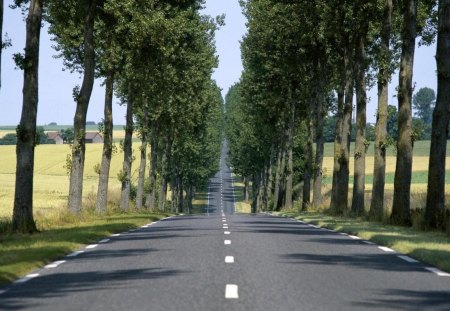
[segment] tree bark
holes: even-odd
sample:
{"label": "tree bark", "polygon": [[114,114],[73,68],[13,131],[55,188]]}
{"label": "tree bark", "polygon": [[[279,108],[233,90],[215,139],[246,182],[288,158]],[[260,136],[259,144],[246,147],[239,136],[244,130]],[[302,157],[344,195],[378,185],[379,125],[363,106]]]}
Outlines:
{"label": "tree bark", "polygon": [[287,159],[286,180],[285,203],[284,208],[291,209],[293,205],[292,203],[293,197],[293,177],[294,173],[293,166],[293,152],[294,146],[295,124],[295,102],[291,97],[290,102],[290,118],[289,123],[288,134],[287,139],[288,137]]}
{"label": "tree bark", "polygon": [[277,168],[275,174],[276,174],[275,178],[275,182],[273,200],[273,210],[278,210],[279,206],[280,206],[279,201],[280,189],[280,185],[281,179],[283,175],[284,167],[282,164],[283,153],[284,153],[282,144],[280,144],[277,157]]}
{"label": "tree bark", "polygon": [[132,162],[133,161],[132,138],[134,125],[133,124],[133,112],[134,96],[132,86],[130,86],[128,96],[126,117],[125,136],[123,146],[124,153],[124,157],[122,173],[121,197],[120,208],[123,211],[128,211],[129,207],[131,184]]}
{"label": "tree bark", "polygon": [[373,182],[370,212],[369,211],[370,218],[379,221],[383,219],[385,212],[384,200],[385,186],[386,156],[387,123],[388,107],[388,84],[390,75],[389,70],[389,66],[391,57],[390,48],[390,43],[392,19],[392,13],[393,7],[392,0],[386,0],[384,10],[384,20],[381,35],[381,63],[379,64],[378,81],[378,106],[376,128],[376,135],[374,147],[374,161]]}
{"label": "tree bark", "polygon": [[397,156],[394,186],[394,192],[393,205],[391,219],[394,224],[407,226],[411,226],[410,203],[410,193],[412,169],[412,153],[413,149],[412,134],[412,111],[411,107],[413,86],[412,85],[413,69],[415,48],[416,30],[417,0],[405,0],[402,10],[404,17],[402,33],[402,51],[399,76],[398,99],[398,129]]}
{"label": "tree bark", "polygon": [[82,86],[80,91],[76,98],[77,105],[74,120],[74,139],[72,147],[72,158],[70,178],[68,206],[70,212],[74,214],[81,214],[82,208],[83,180],[85,156],[85,143],[86,117],[89,103],[92,92],[95,76],[95,60],[94,37],[94,27],[97,0],[91,0],[87,7],[87,12],[85,20],[84,39],[84,73]]}
{"label": "tree bark", "polygon": [[356,100],[357,104],[356,125],[356,136],[354,160],[354,177],[352,203],[351,210],[353,215],[358,216],[364,215],[365,211],[364,201],[365,187],[365,178],[366,146],[366,108],[367,104],[366,83],[366,76],[365,78],[366,69],[365,42],[368,29],[368,24],[363,25],[356,44],[355,70],[356,84]]}
{"label": "tree bark", "polygon": [[307,137],[305,155],[305,165],[303,179],[303,184],[302,207],[303,212],[307,210],[311,202],[311,182],[313,162],[313,145],[314,141],[313,136],[314,135],[313,130],[313,125],[314,121],[313,114],[314,116],[313,110],[314,108],[312,104],[309,109],[310,111],[309,116],[307,122]]}
{"label": "tree bark", "polygon": [[249,191],[248,186],[249,188],[249,182],[247,177],[244,177],[243,184],[244,182],[244,201],[246,201],[246,203],[249,199]]}
{"label": "tree bark", "polygon": [[450,4],[450,0],[441,0],[439,3],[439,12],[438,33],[436,57],[438,76],[438,85],[436,105],[433,114],[432,131],[429,166],[428,184],[427,199],[425,213],[425,220],[427,227],[435,229],[445,229],[445,179],[446,161],[446,151],[449,121],[450,103]]}
{"label": "tree bark", "polygon": [[26,25],[26,38],[25,55],[26,65],[24,69],[23,104],[20,123],[17,128],[17,143],[16,150],[17,160],[16,169],[15,192],[12,224],[13,230],[23,233],[32,233],[37,231],[33,216],[33,188],[34,166],[34,154],[36,142],[36,121],[39,95],[38,90],[39,55],[40,35],[42,20],[43,0],[31,0]]}
{"label": "tree bark", "polygon": [[163,211],[165,209],[165,205],[167,193],[167,175],[168,159],[170,154],[171,148],[171,141],[170,137],[167,137],[166,145],[165,148],[161,161],[161,183],[159,197],[158,201],[159,209],[159,210]]}
{"label": "tree bark", "polygon": [[316,90],[316,105],[315,109],[316,115],[315,121],[316,139],[316,143],[315,166],[313,170],[313,206],[318,207],[322,207],[322,186],[323,170],[324,148],[324,138],[323,134],[324,120],[326,113],[325,106],[326,108],[325,97],[325,84],[322,65],[319,59],[318,70],[318,87]]}
{"label": "tree bark", "polygon": [[[138,210],[142,209],[143,205],[144,194],[145,178],[145,174],[147,162],[147,144],[148,146],[147,138],[147,134],[145,130],[143,130],[141,134],[140,160],[137,191],[136,198],[136,207]],[[147,113],[145,113],[145,115],[144,119],[146,120]]]}
{"label": "tree bark", "polygon": [[146,199],[146,207],[149,209],[154,209],[155,207],[156,186],[157,168],[158,151],[159,133],[159,126],[155,123],[152,128],[151,139],[151,155],[150,160],[149,181],[149,185],[150,189]]}
{"label": "tree bark", "polygon": [[110,166],[112,157],[113,137],[113,128],[112,107],[113,97],[114,75],[112,71],[107,74],[105,85],[105,95],[104,118],[104,125],[103,139],[104,139],[101,165],[100,169],[98,189],[97,193],[96,210],[99,213],[104,213],[107,208],[108,186],[109,180]]}
{"label": "tree bark", "polygon": [[183,181],[181,176],[178,176],[178,213],[182,213],[183,212],[184,204],[184,188]]}
{"label": "tree bark", "polygon": [[177,211],[178,189],[177,183],[177,179],[175,175],[172,176],[171,185],[171,212],[175,213]]}

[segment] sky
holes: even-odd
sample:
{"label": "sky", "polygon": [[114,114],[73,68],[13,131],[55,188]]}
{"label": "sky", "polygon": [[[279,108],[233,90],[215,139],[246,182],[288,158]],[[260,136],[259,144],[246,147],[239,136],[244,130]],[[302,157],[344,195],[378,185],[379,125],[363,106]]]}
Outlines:
{"label": "sky", "polygon": [[[72,89],[77,85],[81,85],[81,78],[78,74],[63,70],[62,60],[54,58],[55,52],[52,48],[52,41],[47,32],[47,28],[45,25],[41,32],[39,83],[39,101],[37,121],[38,125],[43,125],[53,122],[63,125],[73,124],[73,118],[75,111],[75,104],[72,97]],[[215,71],[213,77],[221,88],[224,97],[231,85],[239,80],[242,70],[242,63],[240,53],[240,42],[246,33],[245,18],[242,13],[238,0],[207,0],[204,14],[215,16],[222,14],[226,14],[225,25],[216,33],[216,47],[219,58],[219,66]],[[6,0],[3,30],[12,41],[13,46],[3,51],[2,60],[2,84],[0,92],[0,125],[17,125],[20,120],[22,101],[23,73],[16,69],[12,57],[13,53],[22,52],[25,44],[25,21],[19,10],[12,10],[7,6],[14,1]],[[414,82],[417,90],[423,87],[430,87],[436,90],[436,66],[434,57],[436,46],[422,47],[416,50],[414,73]],[[100,122],[103,116],[104,89],[101,85],[103,81],[97,78],[88,111],[87,121]],[[375,122],[375,114],[377,102],[376,88],[368,91],[369,100],[368,111],[368,122]],[[115,100],[113,110],[114,124],[125,124],[125,108]],[[390,103],[397,105],[396,99],[391,96],[395,94],[395,88],[398,84],[398,75],[394,75],[390,88]]]}

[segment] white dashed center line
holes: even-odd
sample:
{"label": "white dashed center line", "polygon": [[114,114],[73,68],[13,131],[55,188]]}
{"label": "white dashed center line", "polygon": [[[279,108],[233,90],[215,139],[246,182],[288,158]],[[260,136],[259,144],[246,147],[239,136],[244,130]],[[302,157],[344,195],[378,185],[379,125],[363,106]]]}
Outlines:
{"label": "white dashed center line", "polygon": [[238,291],[238,286],[234,284],[227,284],[225,290],[225,298],[228,299],[237,299],[239,298]]}
{"label": "white dashed center line", "polygon": [[229,231],[224,231],[225,236],[226,235],[230,235],[232,233]]}
{"label": "white dashed center line", "polygon": [[225,259],[225,263],[234,263],[234,257],[232,256],[226,256]]}
{"label": "white dashed center line", "polygon": [[225,240],[224,243],[224,245],[230,245],[231,244],[231,240]]}

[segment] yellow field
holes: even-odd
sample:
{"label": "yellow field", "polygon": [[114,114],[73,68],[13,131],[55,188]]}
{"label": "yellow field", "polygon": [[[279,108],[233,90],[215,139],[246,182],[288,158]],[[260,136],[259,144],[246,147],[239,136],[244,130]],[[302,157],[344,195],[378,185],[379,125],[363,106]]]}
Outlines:
{"label": "yellow field", "polygon": [[[35,164],[34,193],[34,206],[36,212],[45,213],[49,213],[56,208],[60,208],[66,205],[69,182],[64,166],[66,162],[66,156],[72,152],[68,145],[40,145],[36,147]],[[12,214],[15,180],[15,173],[16,161],[15,146],[0,146],[0,217],[10,217]],[[86,151],[84,190],[85,197],[96,193],[98,184],[98,176],[94,170],[94,166],[100,163],[103,144],[88,144]],[[110,182],[110,189],[114,191],[120,188],[120,183],[117,178],[117,175],[122,168],[123,152],[119,152],[113,156],[111,165]],[[137,178],[138,160],[133,163],[133,178]],[[133,147],[135,156],[139,159],[139,143],[135,143]]]}
{"label": "yellow field", "polygon": [[[429,157],[419,156],[415,156],[413,159],[413,171],[428,171]],[[331,177],[333,170],[334,161],[333,157],[324,157],[323,167],[327,175]],[[386,168],[386,173],[394,173],[396,164],[396,157],[390,156],[386,158],[387,163]],[[366,175],[372,175],[373,173],[374,157],[366,157]],[[353,175],[354,171],[354,159],[352,156],[350,159],[350,175]],[[450,168],[450,157],[447,157],[446,164],[446,169],[449,170]]]}

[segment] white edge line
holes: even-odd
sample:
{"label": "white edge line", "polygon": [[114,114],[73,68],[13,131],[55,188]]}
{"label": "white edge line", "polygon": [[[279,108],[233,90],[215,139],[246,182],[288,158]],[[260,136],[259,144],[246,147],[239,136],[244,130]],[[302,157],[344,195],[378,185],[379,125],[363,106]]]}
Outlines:
{"label": "white edge line", "polygon": [[418,263],[420,262],[408,256],[403,255],[399,255],[396,257],[400,257],[399,258],[410,263]]}
{"label": "white edge line", "polygon": [[450,274],[433,267],[426,267],[425,269],[439,276],[441,276],[450,277]]}
{"label": "white edge line", "polygon": [[99,243],[107,243],[111,240],[109,239],[102,239],[104,240],[100,240]]}
{"label": "white edge line", "polygon": [[12,283],[14,284],[19,284],[24,283],[30,280],[39,276],[39,274],[37,273],[33,274],[29,274],[24,277],[17,280]]}
{"label": "white edge line", "polygon": [[6,290],[0,290],[0,295],[4,294],[4,293],[8,292],[8,289],[4,289]]}
{"label": "white edge line", "polygon": [[86,251],[76,251],[72,253],[68,255],[66,256],[68,257],[75,257],[85,252]]}
{"label": "white edge line", "polygon": [[349,235],[349,237],[356,240],[360,240],[361,239],[357,236],[351,235]]}
{"label": "white edge line", "polygon": [[94,244],[86,246],[86,249],[92,249],[97,247],[99,245],[97,244]]}
{"label": "white edge line", "polygon": [[376,244],[370,241],[363,240],[362,242],[369,245],[376,245]]}
{"label": "white edge line", "polygon": [[225,298],[228,299],[237,299],[239,298],[238,291],[238,286],[234,284],[227,284],[225,290]]}
{"label": "white edge line", "polygon": [[60,260],[62,261],[56,261],[52,263],[45,266],[44,268],[49,269],[55,268],[62,264],[66,262],[65,260]]}
{"label": "white edge line", "polygon": [[384,251],[387,252],[396,252],[394,250],[387,247],[379,246],[378,247],[379,249]]}
{"label": "white edge line", "polygon": [[111,237],[117,237],[121,235],[122,234],[118,233],[116,234],[112,234]]}

